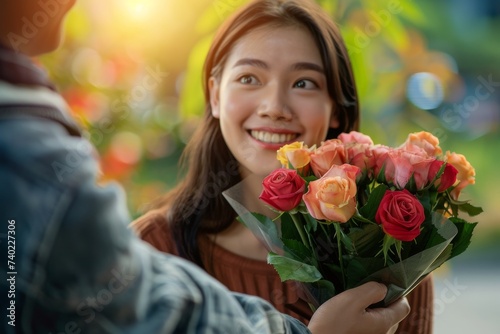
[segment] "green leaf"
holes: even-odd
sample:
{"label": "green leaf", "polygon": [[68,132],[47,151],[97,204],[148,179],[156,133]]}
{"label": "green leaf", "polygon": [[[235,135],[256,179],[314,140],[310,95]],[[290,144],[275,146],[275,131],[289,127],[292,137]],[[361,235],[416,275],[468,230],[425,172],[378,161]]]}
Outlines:
{"label": "green leaf", "polygon": [[483,212],[483,210],[481,207],[477,207],[470,204],[471,203],[466,203],[458,206],[458,209],[461,211],[465,212],[469,215],[471,216],[475,216]]}
{"label": "green leaf", "polygon": [[287,239],[301,241],[301,238],[299,233],[289,213],[285,212],[281,215],[281,236],[283,239]]}
{"label": "green leaf", "polygon": [[268,263],[272,265],[278,273],[282,282],[288,280],[295,280],[301,282],[316,282],[322,278],[321,274],[316,267],[304,263],[287,257],[270,252],[267,258]]}
{"label": "green leaf", "polygon": [[372,221],[375,221],[375,216],[378,208],[383,197],[385,193],[388,188],[385,184],[381,184],[375,188],[372,192],[369,197],[366,205],[359,210],[361,215],[366,218]]}
{"label": "green leaf", "polygon": [[387,181],[385,177],[385,173],[386,165],[384,164],[376,177],[377,182],[381,183],[381,185]]}
{"label": "green leaf", "polygon": [[282,238],[283,243],[285,252],[293,257],[296,261],[306,262],[316,264],[316,260],[312,253],[313,252],[300,241],[298,240]]}
{"label": "green leaf", "polygon": [[310,231],[317,232],[318,222],[315,218],[312,217],[308,214],[304,214],[303,217],[305,218],[306,222],[306,226],[309,232]]}
{"label": "green leaf", "polygon": [[374,258],[372,257],[368,258],[356,257],[349,261],[346,272],[346,289],[352,288],[359,285],[359,282],[363,281],[367,277],[371,274],[380,270],[384,267],[384,260],[381,258]]}
{"label": "green leaf", "polygon": [[406,184],[405,188],[412,193],[415,193],[417,189],[416,183],[415,179],[414,174],[412,174],[407,184]]}
{"label": "green leaf", "polygon": [[384,233],[381,228],[378,224],[367,224],[357,228],[352,228],[350,233],[348,235],[352,242],[354,246],[355,251],[360,257],[369,256],[376,254],[382,244]]}
{"label": "green leaf", "polygon": [[312,307],[313,311],[322,304],[337,294],[337,290],[332,282],[323,279],[315,282],[306,284],[305,288],[308,290],[309,294],[313,296],[314,300],[317,301],[317,305],[309,305]]}
{"label": "green leaf", "polygon": [[470,223],[460,218],[456,217],[450,217],[449,219],[454,223],[458,230],[457,234],[452,241],[453,248],[451,254],[450,259],[460,254],[466,250],[470,244],[474,228],[475,228],[478,222]]}
{"label": "green leaf", "polygon": [[437,193],[436,192],[432,192],[425,190],[418,194],[417,197],[420,202],[424,208],[426,212],[431,212],[432,210],[432,205],[433,197],[435,198]]}
{"label": "green leaf", "polygon": [[417,253],[433,247],[447,240],[439,233],[438,228],[434,224],[432,220],[432,215],[426,216],[426,219],[422,225],[423,227],[419,236],[415,239],[415,243],[411,242],[405,243],[407,246],[407,252],[405,252],[406,256],[410,256]]}
{"label": "green leaf", "polygon": [[[387,259],[389,258],[389,252],[392,245],[396,245],[398,240],[386,234],[384,237],[383,242],[382,252],[384,256],[384,262],[387,263]],[[399,251],[400,253],[400,249],[399,247]]]}

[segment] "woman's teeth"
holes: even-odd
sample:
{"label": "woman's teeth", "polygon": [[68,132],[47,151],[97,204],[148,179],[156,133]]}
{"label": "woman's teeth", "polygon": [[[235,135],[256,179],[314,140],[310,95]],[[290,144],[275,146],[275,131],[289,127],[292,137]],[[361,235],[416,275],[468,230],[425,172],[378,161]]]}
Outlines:
{"label": "woman's teeth", "polygon": [[273,133],[262,131],[252,130],[251,132],[251,136],[260,141],[268,143],[284,143],[292,141],[298,135],[294,134],[283,134]]}

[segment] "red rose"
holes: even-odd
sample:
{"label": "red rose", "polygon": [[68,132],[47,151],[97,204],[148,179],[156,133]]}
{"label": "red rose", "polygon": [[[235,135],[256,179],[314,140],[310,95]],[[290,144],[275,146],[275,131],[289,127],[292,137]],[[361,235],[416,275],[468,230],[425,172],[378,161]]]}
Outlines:
{"label": "red rose", "polygon": [[[438,192],[442,192],[454,185],[457,179],[458,171],[452,164],[446,163],[445,167],[442,173],[439,178],[435,182],[435,186],[438,187]],[[444,161],[436,160],[432,164],[429,170],[429,181],[433,181],[439,171],[445,163]]]}
{"label": "red rose", "polygon": [[422,205],[415,196],[411,194],[407,189],[399,191],[393,191],[387,190],[384,195],[377,210],[375,219],[378,224],[381,224],[385,233],[401,241],[411,241],[417,237],[420,233],[420,227],[425,219],[424,209]]}
{"label": "red rose", "polygon": [[279,211],[289,211],[298,206],[302,198],[305,188],[305,181],[299,176],[295,170],[281,168],[274,171],[263,180],[263,190],[259,198],[263,201]]}

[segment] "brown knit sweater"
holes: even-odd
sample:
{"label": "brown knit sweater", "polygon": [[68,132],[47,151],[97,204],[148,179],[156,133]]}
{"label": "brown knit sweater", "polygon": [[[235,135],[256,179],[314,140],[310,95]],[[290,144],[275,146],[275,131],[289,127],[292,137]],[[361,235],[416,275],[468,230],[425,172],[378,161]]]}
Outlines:
{"label": "brown knit sweater", "polygon": [[[233,253],[212,242],[207,236],[200,236],[198,241],[203,263],[207,272],[226,286],[229,290],[258,296],[272,303],[279,311],[292,316],[307,324],[313,313],[306,302],[299,298],[299,288],[295,283],[290,281],[282,282],[273,267],[266,262],[247,258]],[[397,333],[404,334],[432,334],[433,322],[433,289],[432,276],[430,275],[418,285],[407,297],[411,307],[411,313],[399,325]],[[165,252],[177,255],[164,211],[156,210],[150,212],[133,222],[132,227],[141,238],[159,250]]]}

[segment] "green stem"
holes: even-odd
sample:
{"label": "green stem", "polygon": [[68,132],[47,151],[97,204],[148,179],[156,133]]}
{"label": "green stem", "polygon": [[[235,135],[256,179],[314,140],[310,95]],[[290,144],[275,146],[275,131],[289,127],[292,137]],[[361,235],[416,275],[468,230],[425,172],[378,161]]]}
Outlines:
{"label": "green stem", "polygon": [[342,276],[343,288],[345,289],[346,284],[345,279],[345,274],[343,261],[342,248],[342,239],[341,235],[342,231],[341,228],[340,223],[333,223],[334,227],[335,227],[336,235],[338,246],[339,259],[339,263],[341,268]]}
{"label": "green stem", "polygon": [[291,217],[294,223],[296,228],[298,231],[302,241],[305,246],[309,249],[311,249],[310,248],[307,236],[306,236],[304,231],[303,224],[298,218],[295,214],[290,214]]}

